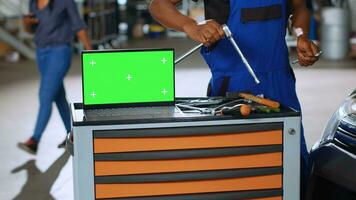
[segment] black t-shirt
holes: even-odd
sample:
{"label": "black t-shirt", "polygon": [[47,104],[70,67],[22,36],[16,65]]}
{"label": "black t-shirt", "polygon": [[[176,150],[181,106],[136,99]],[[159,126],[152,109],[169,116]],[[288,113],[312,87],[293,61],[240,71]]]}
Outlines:
{"label": "black t-shirt", "polygon": [[[227,23],[230,13],[230,0],[204,0],[205,18],[206,19],[213,19],[219,23],[219,24],[223,24]],[[288,16],[292,13],[291,0],[287,0],[287,7],[286,7],[288,15],[286,16]],[[191,0],[195,2],[200,1],[198,0]]]}
{"label": "black t-shirt", "polygon": [[[230,0],[204,0],[205,18],[206,19],[213,19],[219,23],[221,24],[225,24],[228,20],[228,18],[230,14]],[[200,0],[198,0],[191,0],[196,2]]]}

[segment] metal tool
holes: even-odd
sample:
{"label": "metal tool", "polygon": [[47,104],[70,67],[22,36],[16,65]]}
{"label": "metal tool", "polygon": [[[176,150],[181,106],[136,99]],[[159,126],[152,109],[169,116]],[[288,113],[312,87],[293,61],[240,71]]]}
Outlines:
{"label": "metal tool", "polygon": [[220,113],[223,115],[240,116],[244,116],[246,117],[250,115],[251,111],[251,107],[249,105],[245,104],[237,104],[237,105],[230,107],[224,107],[220,110],[219,114]]}
{"label": "metal tool", "polygon": [[[297,59],[293,60],[292,63],[293,65],[299,63],[299,60]],[[324,53],[321,51],[320,51],[314,56],[317,57],[318,57]]]}
{"label": "metal tool", "polygon": [[178,100],[176,101],[180,104],[182,104],[195,107],[210,106],[215,106],[219,105],[224,102],[224,99],[219,97],[212,97],[208,98],[201,99],[183,100]]}
{"label": "metal tool", "polygon": [[203,108],[192,106],[181,104],[176,104],[176,106],[180,108],[184,108],[192,110],[198,111],[202,114],[212,114],[213,112],[213,108]]}
{"label": "metal tool", "polygon": [[202,44],[200,44],[196,46],[187,52],[176,60],[175,59],[175,64],[178,64],[179,63],[187,57],[199,49],[203,46],[203,42]]}
{"label": "metal tool", "polygon": [[179,108],[183,108],[195,111],[197,111],[202,114],[215,115],[216,115],[222,112],[220,110],[228,106],[235,105],[238,103],[251,103],[251,101],[250,100],[242,99],[238,99],[218,106],[213,108],[208,108],[206,107],[204,108],[193,106],[188,105],[184,104],[177,104],[175,105]]}
{"label": "metal tool", "polygon": [[[247,69],[251,75],[254,79],[257,84],[261,83],[260,82],[252,68],[247,60],[241,51],[233,37],[231,32],[227,25],[223,25],[223,29],[226,37],[229,39],[233,46],[236,50],[240,56]],[[187,57],[199,49],[203,46],[203,43],[196,46],[180,57],[176,60],[175,59],[175,64],[177,64],[179,63]]]}
{"label": "metal tool", "polygon": [[223,27],[224,32],[226,36],[230,41],[240,56],[247,69],[251,75],[254,79],[256,83],[257,84],[261,83],[260,82],[252,68],[246,58],[241,51],[233,37],[231,32],[227,25],[224,24]]}

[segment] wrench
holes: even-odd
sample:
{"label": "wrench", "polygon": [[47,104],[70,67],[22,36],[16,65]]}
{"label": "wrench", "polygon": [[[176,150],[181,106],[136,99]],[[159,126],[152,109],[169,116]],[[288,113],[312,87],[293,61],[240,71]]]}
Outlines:
{"label": "wrench", "polygon": [[204,45],[202,44],[200,44],[194,47],[183,55],[176,60],[175,59],[175,64],[178,64],[179,63],[187,57],[199,49]]}
{"label": "wrench", "polygon": [[177,107],[184,108],[192,110],[194,110],[198,111],[202,114],[211,114],[213,113],[213,109],[209,108],[202,108],[186,105],[180,104],[176,104]]}
{"label": "wrench", "polygon": [[233,37],[231,32],[229,28],[225,23],[223,26],[223,28],[224,32],[227,38],[229,39],[233,46],[236,50],[240,56],[247,69],[251,75],[254,79],[256,83],[257,84],[261,83],[260,82],[252,68],[246,58],[241,51]]}
{"label": "wrench", "polygon": [[[247,69],[251,75],[254,79],[256,83],[257,84],[261,83],[260,82],[252,68],[247,60],[241,51],[236,42],[232,36],[232,34],[230,30],[226,24],[225,25],[224,23],[223,28],[225,35],[230,41],[240,56]],[[176,60],[175,59],[175,64],[177,64],[179,63],[187,57],[199,49],[203,46],[203,44],[199,44],[180,57]]]}

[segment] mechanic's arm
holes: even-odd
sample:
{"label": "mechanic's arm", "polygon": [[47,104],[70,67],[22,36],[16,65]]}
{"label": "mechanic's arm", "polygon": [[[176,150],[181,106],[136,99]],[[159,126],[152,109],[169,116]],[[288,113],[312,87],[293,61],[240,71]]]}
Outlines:
{"label": "mechanic's arm", "polygon": [[173,30],[185,32],[192,40],[200,43],[204,43],[205,46],[209,46],[224,37],[224,33],[222,27],[216,21],[212,20],[207,20],[206,23],[201,24],[197,24],[197,22],[191,18],[180,13],[176,7],[182,0],[152,0],[149,7],[149,10],[152,16],[163,25],[168,28],[175,29]]}
{"label": "mechanic's arm", "polygon": [[305,1],[306,0],[292,0],[293,6],[293,16],[292,20],[294,29],[295,28],[301,28],[303,31],[303,35],[299,36],[297,42],[298,58],[301,66],[309,66],[314,64],[319,58],[315,56],[319,53],[319,49],[316,44],[308,39],[310,20],[310,15],[309,11],[306,6]]}

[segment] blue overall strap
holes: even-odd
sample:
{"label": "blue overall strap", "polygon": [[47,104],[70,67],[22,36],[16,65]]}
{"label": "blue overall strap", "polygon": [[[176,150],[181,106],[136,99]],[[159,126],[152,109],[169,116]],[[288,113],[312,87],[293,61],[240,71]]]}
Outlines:
{"label": "blue overall strap", "polygon": [[[227,24],[232,32],[234,38],[254,70],[257,74],[262,73],[289,68],[289,64],[288,51],[285,39],[287,20],[287,9],[286,0],[255,0],[251,1],[241,0],[230,0],[230,15]],[[231,77],[246,76],[253,81],[239,56],[231,44],[227,39],[223,39],[216,44],[214,48],[210,51],[206,48],[202,48],[202,54],[210,68],[213,76],[211,81],[212,91],[211,96],[217,96],[221,87],[219,83],[222,77],[230,76]],[[244,85],[230,84],[228,91],[240,90],[247,91],[252,90],[249,79]]]}
{"label": "blue overall strap", "polygon": [[[301,111],[295,88],[295,80],[293,72],[289,64],[289,58],[287,45],[285,39],[287,24],[288,10],[287,0],[230,0],[230,15],[227,23],[232,33],[234,38],[255,72],[261,83],[257,85],[244,65],[241,59],[231,44],[227,39],[223,39],[216,44],[211,51],[204,47],[201,51],[202,55],[209,66],[212,74],[210,82],[210,96],[220,96],[224,78],[230,77],[229,84],[225,92],[250,92],[255,95],[262,94],[266,97],[280,102],[283,106],[287,106],[295,109]],[[303,131],[302,130],[301,146],[302,164],[302,190],[306,184],[309,169],[308,162],[309,157],[305,142]]]}

